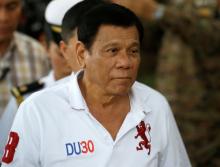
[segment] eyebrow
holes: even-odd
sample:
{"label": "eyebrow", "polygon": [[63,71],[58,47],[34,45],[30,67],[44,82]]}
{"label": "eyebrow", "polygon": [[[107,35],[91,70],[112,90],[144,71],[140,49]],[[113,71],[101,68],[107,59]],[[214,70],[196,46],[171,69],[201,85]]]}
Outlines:
{"label": "eyebrow", "polygon": [[10,0],[5,4],[18,3],[18,4],[22,1],[20,0]]}

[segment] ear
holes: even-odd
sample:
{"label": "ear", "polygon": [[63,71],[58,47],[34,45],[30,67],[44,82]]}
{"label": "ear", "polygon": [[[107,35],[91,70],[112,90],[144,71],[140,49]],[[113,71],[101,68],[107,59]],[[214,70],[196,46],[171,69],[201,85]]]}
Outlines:
{"label": "ear", "polygon": [[59,44],[59,48],[62,55],[62,57],[63,55],[65,59],[68,60],[67,53],[66,54],[67,46],[67,45],[62,39]]}
{"label": "ear", "polygon": [[77,41],[76,46],[76,55],[77,61],[80,67],[81,68],[85,68],[86,67],[85,58],[86,60],[86,55],[87,51],[84,44],[80,41]]}

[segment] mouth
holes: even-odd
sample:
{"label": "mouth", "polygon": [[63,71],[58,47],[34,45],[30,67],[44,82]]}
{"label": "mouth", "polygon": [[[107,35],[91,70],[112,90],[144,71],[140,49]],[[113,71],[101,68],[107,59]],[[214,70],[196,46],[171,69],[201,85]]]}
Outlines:
{"label": "mouth", "polygon": [[112,79],[125,80],[131,80],[133,78],[129,77],[116,77]]}
{"label": "mouth", "polygon": [[130,77],[116,77],[112,79],[114,81],[118,83],[119,84],[127,84],[131,82],[132,80],[132,78]]}

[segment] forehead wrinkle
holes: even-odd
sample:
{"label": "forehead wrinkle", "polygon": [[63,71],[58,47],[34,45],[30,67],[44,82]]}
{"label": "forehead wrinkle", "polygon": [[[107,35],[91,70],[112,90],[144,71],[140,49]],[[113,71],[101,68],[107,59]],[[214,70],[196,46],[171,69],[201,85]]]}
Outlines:
{"label": "forehead wrinkle", "polygon": [[134,39],[128,40],[130,39],[124,40],[118,39],[120,40],[112,40],[105,43],[102,42],[105,42],[105,40],[98,40],[96,41],[104,44],[103,45],[103,47],[111,46],[115,46],[123,44],[122,43],[130,46],[133,45],[131,46],[136,46],[137,45],[138,46],[139,45],[139,41]]}

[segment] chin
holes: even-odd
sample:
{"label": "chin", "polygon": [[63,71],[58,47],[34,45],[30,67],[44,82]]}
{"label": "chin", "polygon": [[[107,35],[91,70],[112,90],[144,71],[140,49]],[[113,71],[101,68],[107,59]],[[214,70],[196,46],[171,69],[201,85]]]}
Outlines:
{"label": "chin", "polygon": [[112,93],[113,95],[118,96],[123,96],[128,95],[129,91],[130,93],[130,88],[123,88],[117,89],[117,88],[113,90]]}

